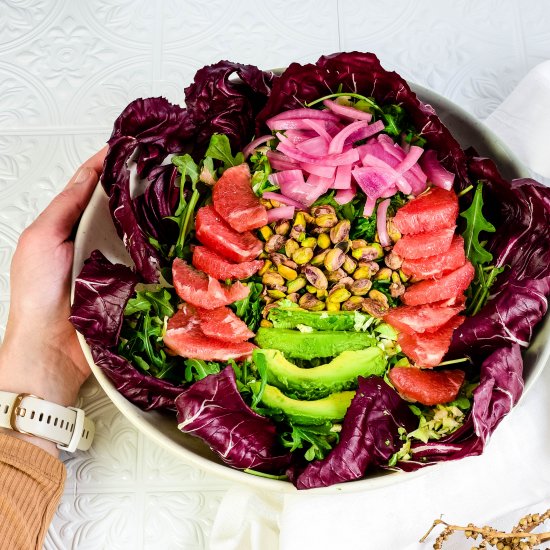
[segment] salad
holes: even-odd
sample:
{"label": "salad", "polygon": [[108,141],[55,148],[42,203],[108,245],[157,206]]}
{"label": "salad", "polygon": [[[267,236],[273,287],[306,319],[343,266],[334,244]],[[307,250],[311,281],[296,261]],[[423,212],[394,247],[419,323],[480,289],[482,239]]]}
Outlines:
{"label": "salad", "polygon": [[201,438],[228,465],[256,475],[290,480],[299,490],[361,479],[377,469],[415,470],[435,463],[481,453],[491,433],[519,399],[523,389],[522,356],[546,311],[550,287],[550,191],[531,179],[504,181],[492,161],[462,149],[431,107],[422,103],[398,74],[384,70],[374,54],[352,52],[321,57],[316,64],[293,64],[279,76],[248,66],[224,61],[201,69],[185,92],[186,109],[160,98],[134,100],[116,120],[102,178],[114,224],[135,265],[112,264],[99,250],[93,252],[76,280],[71,320],[90,346],[94,360],[124,396],[144,410],[171,410],[181,431]]}

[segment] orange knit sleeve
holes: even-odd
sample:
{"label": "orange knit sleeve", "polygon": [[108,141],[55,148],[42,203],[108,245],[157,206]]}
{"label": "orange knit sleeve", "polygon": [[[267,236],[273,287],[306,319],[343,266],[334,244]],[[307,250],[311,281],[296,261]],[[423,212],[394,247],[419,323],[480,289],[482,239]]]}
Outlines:
{"label": "orange knit sleeve", "polygon": [[66,476],[66,470],[62,462],[35,445],[8,435],[0,435],[0,550],[28,550],[41,549],[47,530],[55,512],[62,493]]}

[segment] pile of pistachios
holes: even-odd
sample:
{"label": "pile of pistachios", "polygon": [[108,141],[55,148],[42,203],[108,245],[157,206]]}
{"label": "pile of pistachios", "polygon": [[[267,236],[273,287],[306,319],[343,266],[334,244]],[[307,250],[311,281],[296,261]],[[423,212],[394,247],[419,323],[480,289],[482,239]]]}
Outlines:
{"label": "pile of pistachios", "polygon": [[[369,243],[362,239],[350,239],[351,222],[347,219],[339,219],[333,206],[329,205],[312,206],[309,211],[299,210],[292,220],[280,220],[263,227],[258,231],[265,242],[262,257],[266,262],[260,272],[264,286],[265,314],[281,300],[289,300],[310,311],[346,311],[361,310],[377,317],[382,317],[389,307],[387,295],[372,286],[375,281],[386,282],[390,296],[396,298],[404,294],[407,278],[401,270],[401,259],[391,251],[393,246],[382,247],[375,236],[375,242]],[[402,236],[388,219],[388,232],[393,244]],[[265,200],[264,204],[268,209],[274,206],[272,202]]]}

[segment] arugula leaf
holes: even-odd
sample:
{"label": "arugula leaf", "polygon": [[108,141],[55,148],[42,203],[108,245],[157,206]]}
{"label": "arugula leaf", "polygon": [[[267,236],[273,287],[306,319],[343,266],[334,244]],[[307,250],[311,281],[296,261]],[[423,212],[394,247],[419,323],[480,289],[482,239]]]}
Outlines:
{"label": "arugula leaf", "polygon": [[338,432],[340,425],[334,425],[329,421],[319,425],[300,425],[289,422],[289,429],[280,436],[280,440],[283,446],[289,448],[291,453],[299,449],[305,449],[304,458],[309,461],[316,459],[322,460],[332,449],[338,443],[339,437]]}
{"label": "arugula leaf", "polygon": [[260,322],[262,318],[262,314],[263,304],[261,300],[261,294],[264,286],[258,280],[252,280],[246,284],[251,288],[248,296],[241,300],[235,302],[229,306],[235,313],[238,317],[242,319],[253,332],[256,332],[259,327]]}
{"label": "arugula leaf", "polygon": [[195,359],[188,359],[184,361],[185,367],[185,378],[186,382],[194,382],[202,379],[209,375],[219,373],[222,369],[221,365],[216,362],[207,362],[203,360]]}
{"label": "arugula leaf", "polygon": [[251,185],[253,190],[256,195],[261,197],[264,192],[279,189],[276,185],[271,184],[268,179],[268,176],[273,172],[268,158],[266,154],[265,154],[269,148],[265,147],[256,150],[252,156],[250,157],[252,177]]}
{"label": "arugula leaf", "polygon": [[482,182],[478,182],[472,203],[468,209],[460,214],[466,221],[466,228],[463,234],[466,254],[473,265],[490,263],[493,258],[491,253],[485,249],[483,244],[479,240],[479,234],[483,231],[492,233],[495,232],[495,227],[483,216],[482,209],[484,204],[482,193],[483,186]]}
{"label": "arugula leaf", "polygon": [[215,133],[212,136],[207,150],[205,156],[221,161],[224,165],[224,169],[244,163],[244,157],[240,151],[235,157],[233,157],[229,140],[225,134],[219,134]]}

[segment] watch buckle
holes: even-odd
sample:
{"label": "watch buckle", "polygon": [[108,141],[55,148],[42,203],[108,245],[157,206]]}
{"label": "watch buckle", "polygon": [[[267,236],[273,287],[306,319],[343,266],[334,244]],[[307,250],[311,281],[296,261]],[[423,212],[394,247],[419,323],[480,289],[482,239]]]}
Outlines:
{"label": "watch buckle", "polygon": [[[26,409],[20,406],[23,400],[28,397],[31,397],[42,400],[44,399],[33,394],[21,393],[16,396],[12,409],[10,417],[10,427],[12,430],[25,435],[34,435],[17,427],[17,417],[24,417],[26,413]],[[23,414],[19,414],[23,411]]]}

